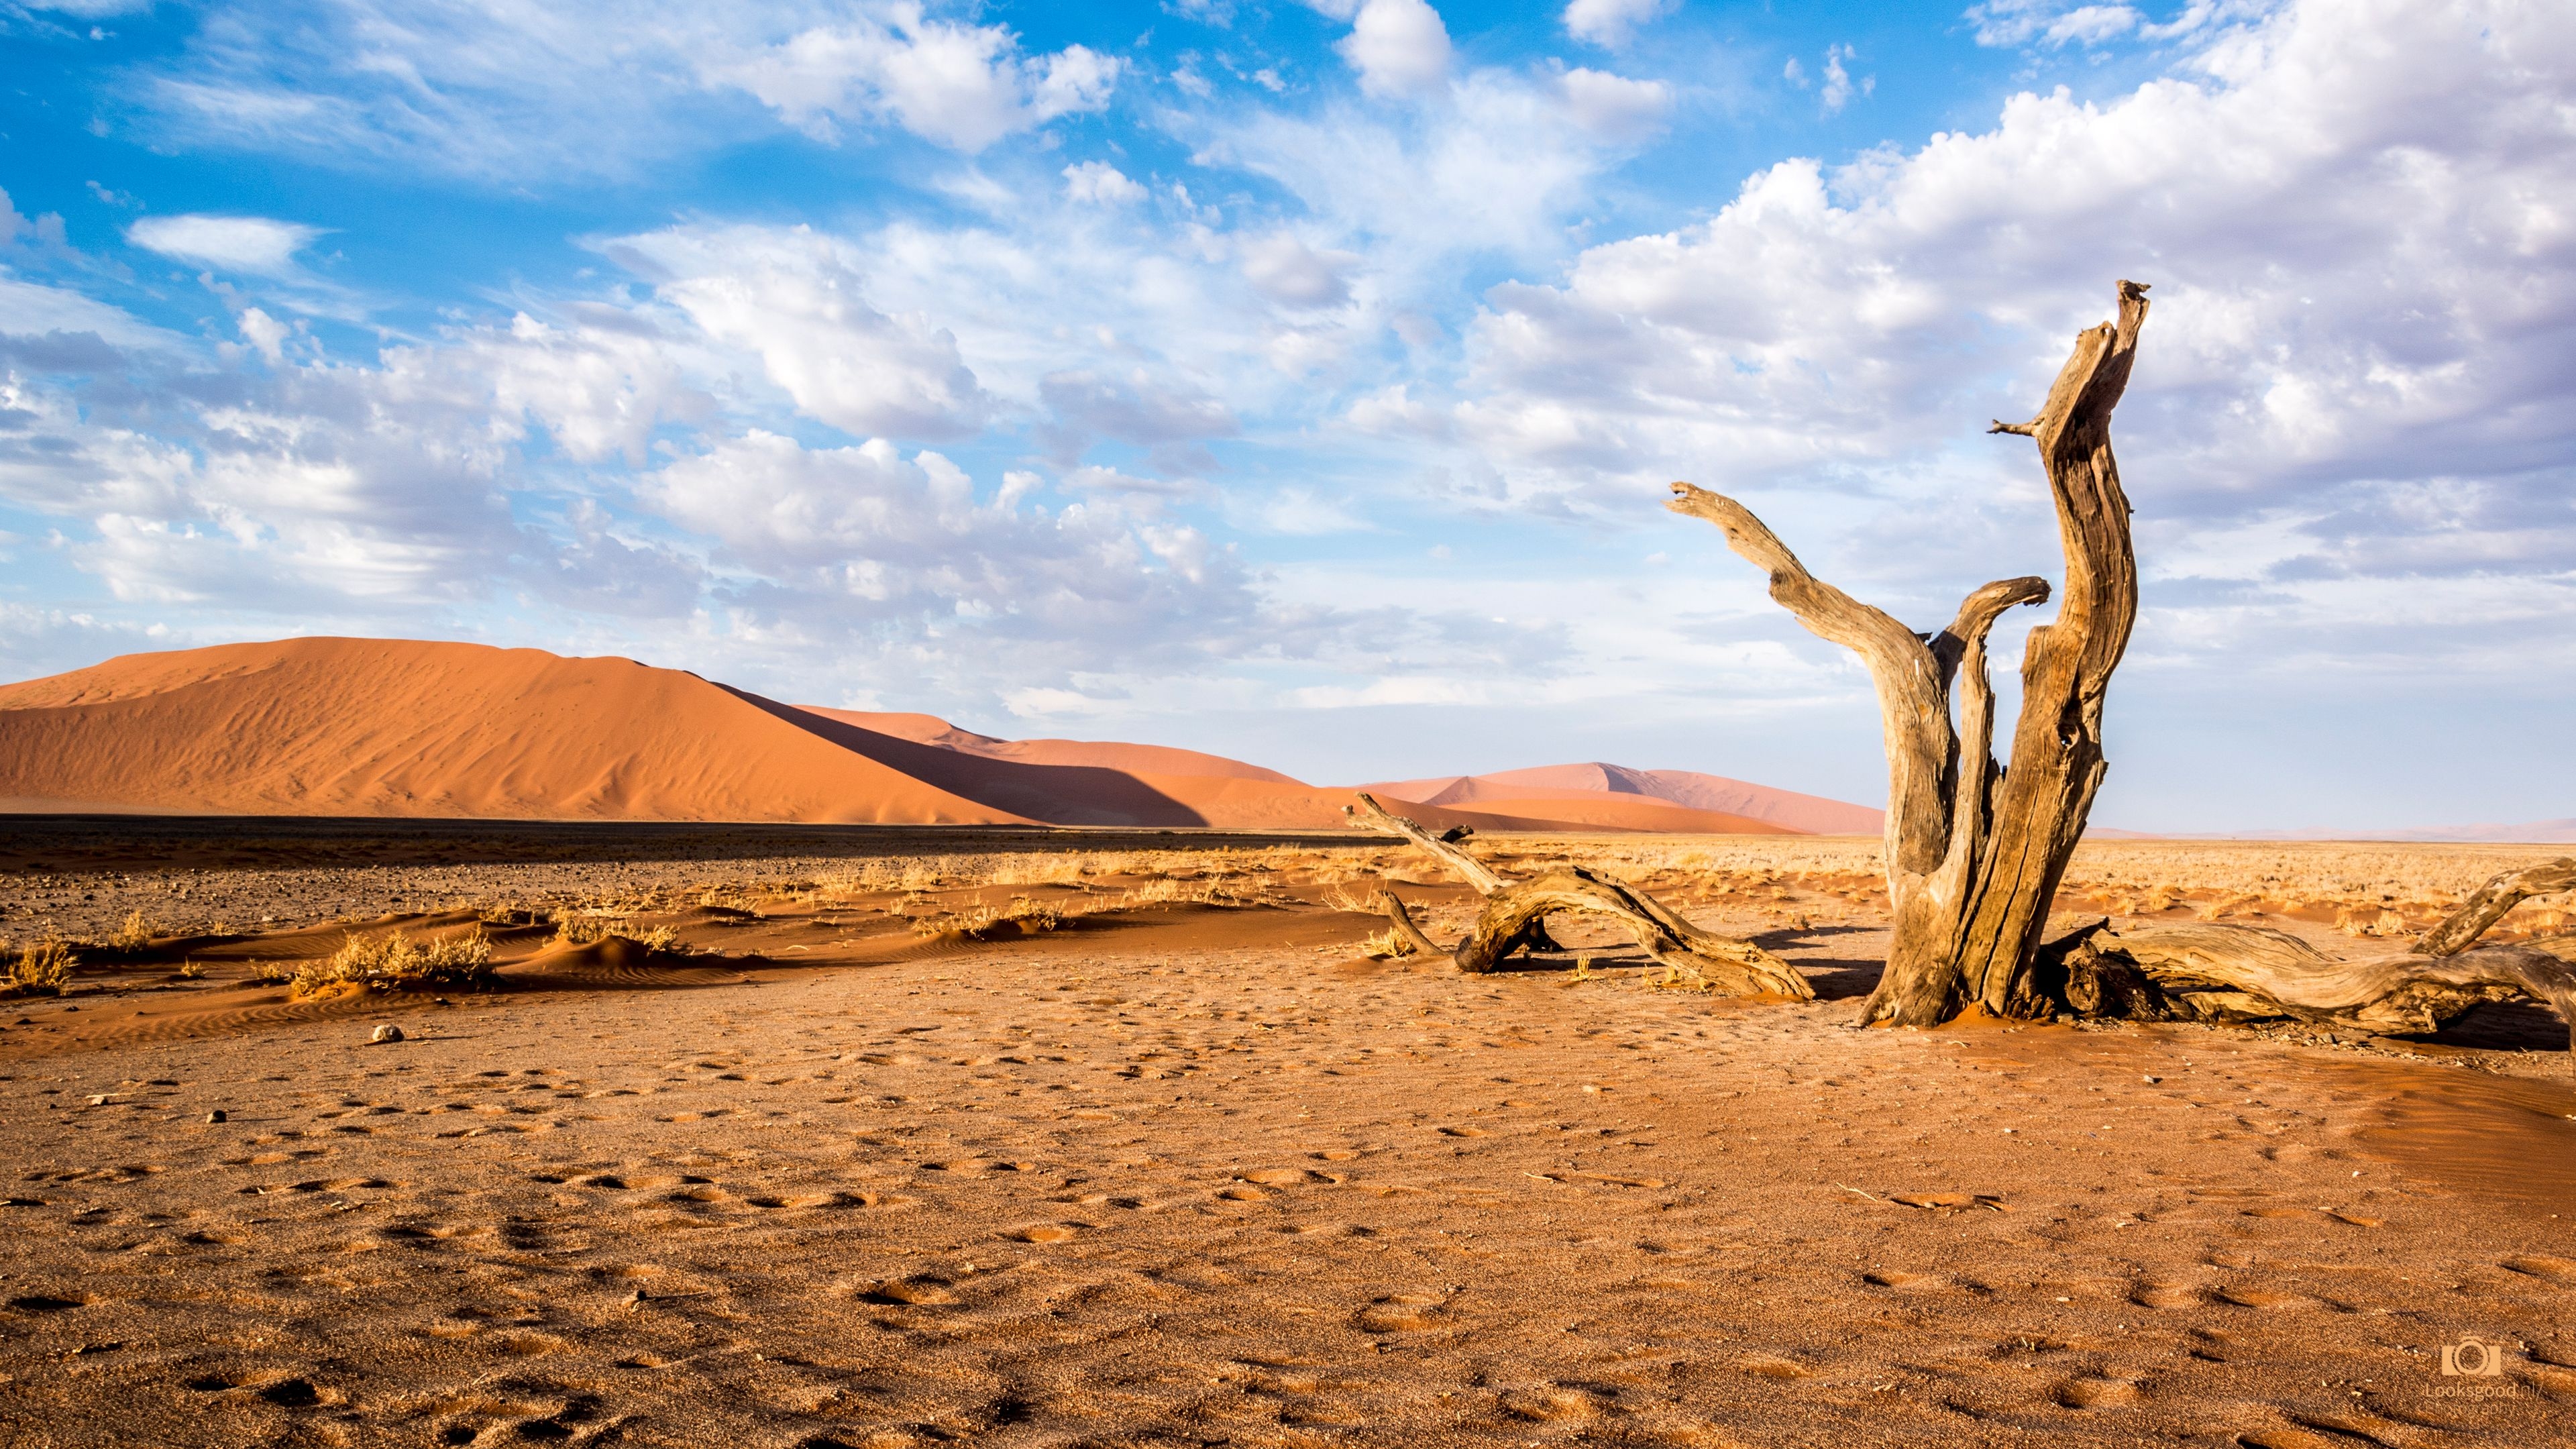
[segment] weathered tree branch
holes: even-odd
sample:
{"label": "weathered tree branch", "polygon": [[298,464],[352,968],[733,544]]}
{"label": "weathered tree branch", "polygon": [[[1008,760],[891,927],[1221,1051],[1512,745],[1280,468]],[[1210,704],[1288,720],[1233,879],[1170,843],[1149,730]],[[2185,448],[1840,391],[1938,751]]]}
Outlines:
{"label": "weathered tree branch", "polygon": [[[1368,823],[1401,836],[1441,860],[1481,894],[1490,894],[1508,884],[1505,880],[1465,851],[1426,831],[1409,819],[1389,813],[1373,796],[1365,792],[1356,792],[1358,798]],[[1355,812],[1344,806],[1346,814]]]}
{"label": "weathered tree branch", "polygon": [[2261,927],[2201,923],[2116,929],[2099,922],[2049,944],[2043,951],[2042,993],[2079,1016],[2230,1021],[2297,1019],[2379,1033],[2434,1032],[2478,1005],[2519,996],[2548,1004],[2567,1022],[2576,1052],[2576,937],[2471,948],[2518,900],[2576,885],[2576,858],[2496,876],[2412,951],[2353,957],[2332,956],[2287,932]]}
{"label": "weathered tree branch", "polygon": [[2500,875],[2485,883],[2450,917],[2425,934],[2413,949],[2418,954],[2435,957],[2451,956],[2465,950],[2525,898],[2576,889],[2576,857],[2562,857],[2551,862]]}
{"label": "weathered tree branch", "polygon": [[1428,956],[1450,955],[1450,950],[1438,946],[1417,925],[1403,901],[1388,889],[1381,887],[1374,898],[1381,911],[1388,916],[1393,929],[1416,953]]}
{"label": "weathered tree branch", "polygon": [[[1752,943],[1704,930],[1637,889],[1578,865],[1557,865],[1527,880],[1509,880],[1363,793],[1358,796],[1366,811],[1352,814],[1424,848],[1468,880],[1485,899],[1473,929],[1457,946],[1446,951],[1462,971],[1479,974],[1492,971],[1518,952],[1551,948],[1543,923],[1554,912],[1606,914],[1621,921],[1651,958],[1664,965],[1688,966],[1727,994],[1769,993],[1812,1000],[1813,988],[1785,962]],[[1418,929],[1405,906],[1390,893],[1381,891],[1380,904],[1400,934],[1426,953],[1442,950]]]}

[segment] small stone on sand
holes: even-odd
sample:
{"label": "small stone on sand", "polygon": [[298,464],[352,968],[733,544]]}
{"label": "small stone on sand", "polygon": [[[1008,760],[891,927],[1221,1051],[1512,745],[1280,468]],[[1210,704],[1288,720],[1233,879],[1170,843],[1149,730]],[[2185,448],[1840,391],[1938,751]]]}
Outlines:
{"label": "small stone on sand", "polygon": [[206,1114],[205,1121],[210,1124],[223,1123],[228,1120],[227,1114],[224,1110],[218,1109]]}
{"label": "small stone on sand", "polygon": [[376,1027],[370,1038],[370,1044],[377,1044],[401,1042],[406,1038],[400,1027],[390,1024],[384,1024]]}

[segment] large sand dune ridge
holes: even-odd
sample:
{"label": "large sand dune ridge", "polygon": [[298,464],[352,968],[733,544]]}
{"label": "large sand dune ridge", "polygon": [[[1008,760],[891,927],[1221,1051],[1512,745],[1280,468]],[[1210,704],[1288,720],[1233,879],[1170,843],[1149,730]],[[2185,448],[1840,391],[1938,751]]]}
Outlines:
{"label": "large sand dune ridge", "polygon": [[[67,674],[0,687],[0,809],[229,814],[1262,829],[1340,829],[1350,794],[1217,754],[1147,744],[992,738],[929,715],[788,705],[691,674],[617,658],[568,658],[538,650],[431,641],[307,638],[120,657]],[[1501,829],[1597,829],[1736,834],[1875,832],[1877,811],[1717,777],[1587,764],[1380,786],[1426,824]]]}

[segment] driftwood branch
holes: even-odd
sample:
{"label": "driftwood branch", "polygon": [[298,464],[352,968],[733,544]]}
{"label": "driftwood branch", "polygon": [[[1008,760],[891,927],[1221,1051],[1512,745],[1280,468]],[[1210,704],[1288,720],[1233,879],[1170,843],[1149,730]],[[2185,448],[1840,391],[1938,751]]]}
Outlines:
{"label": "driftwood branch", "polygon": [[2576,1047],[2576,938],[2469,948],[2521,898],[2576,886],[2576,858],[2495,877],[2412,951],[2353,957],[2329,955],[2295,935],[2268,928],[2215,923],[2115,928],[2100,922],[2052,942],[2043,952],[2050,993],[2076,1016],[2243,1021],[2295,1019],[2378,1033],[2420,1033],[2438,1030],[2478,1005],[2522,996],[2551,1006],[2570,1027],[2572,1052]]}
{"label": "driftwood branch", "polygon": [[1353,812],[1345,806],[1345,813],[1361,813],[1368,823],[1401,836],[1440,860],[1480,893],[1490,895],[1508,883],[1484,864],[1450,842],[1433,835],[1409,819],[1392,814],[1370,794],[1358,791],[1356,798],[1361,802],[1362,812]]}
{"label": "driftwood branch", "polygon": [[2451,956],[2465,950],[2523,900],[2533,896],[2576,890],[2576,857],[2562,857],[2551,862],[2500,875],[2485,883],[2450,917],[2425,934],[2413,949],[2418,954],[2435,957]]}
{"label": "driftwood branch", "polygon": [[1408,943],[1415,953],[1427,956],[1449,955],[1450,951],[1437,945],[1417,925],[1403,901],[1390,890],[1381,887],[1375,899],[1377,906],[1390,920],[1392,928],[1399,937]]}
{"label": "driftwood branch", "polygon": [[1552,948],[1544,929],[1547,916],[1561,912],[1602,914],[1621,920],[1648,955],[1663,965],[1689,967],[1726,994],[1775,994],[1812,1000],[1814,988],[1784,961],[1748,941],[1707,931],[1635,888],[1584,867],[1560,864],[1526,880],[1510,880],[1363,793],[1358,796],[1365,810],[1351,813],[1426,850],[1468,880],[1485,899],[1474,926],[1458,946],[1444,950],[1422,933],[1401,901],[1386,890],[1378,901],[1399,934],[1426,953],[1448,954],[1463,972],[1489,973],[1519,952]]}

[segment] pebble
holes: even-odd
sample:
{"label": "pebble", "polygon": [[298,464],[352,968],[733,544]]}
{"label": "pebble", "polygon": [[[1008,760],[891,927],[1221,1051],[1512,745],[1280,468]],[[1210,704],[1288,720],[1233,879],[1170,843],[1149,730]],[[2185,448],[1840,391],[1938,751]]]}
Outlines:
{"label": "pebble", "polygon": [[391,1024],[384,1024],[376,1027],[370,1039],[371,1044],[394,1043],[404,1041],[405,1035],[399,1027]]}
{"label": "pebble", "polygon": [[224,1123],[229,1119],[225,1110],[217,1109],[206,1114],[204,1121],[211,1124]]}

